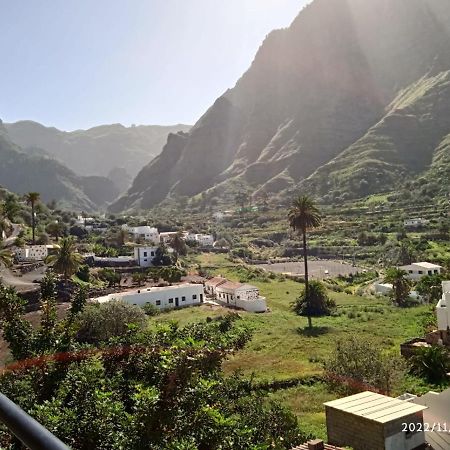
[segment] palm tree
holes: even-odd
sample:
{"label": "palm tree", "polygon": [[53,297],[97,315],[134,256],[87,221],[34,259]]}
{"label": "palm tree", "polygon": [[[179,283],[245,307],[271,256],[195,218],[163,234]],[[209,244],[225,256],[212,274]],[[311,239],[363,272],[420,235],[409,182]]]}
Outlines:
{"label": "palm tree", "polygon": [[50,255],[47,259],[47,264],[52,265],[55,272],[62,274],[65,282],[74,274],[77,272],[79,267],[83,260],[83,256],[76,251],[75,241],[73,237],[69,236],[70,237],[63,238],[60,243],[60,248],[55,255]]}
{"label": "palm tree", "polygon": [[392,267],[394,268],[390,268],[386,271],[385,282],[387,283],[391,283],[393,287],[392,292],[394,302],[399,306],[405,306],[407,302],[410,292],[410,288],[411,286],[409,280],[405,277],[407,276],[407,272],[399,268]]}
{"label": "palm tree", "polygon": [[30,192],[24,196],[27,203],[31,206],[31,214],[32,236],[32,240],[33,246],[35,243],[35,207],[38,202],[39,202],[40,198],[40,194],[36,192]]}
{"label": "palm tree", "polygon": [[[305,297],[309,303],[309,282],[308,271],[307,248],[307,230],[320,226],[322,220],[320,212],[311,198],[307,196],[300,196],[294,200],[288,215],[289,224],[293,231],[302,235],[303,243],[305,290]],[[312,328],[312,320],[310,315],[308,315],[308,326]]]}

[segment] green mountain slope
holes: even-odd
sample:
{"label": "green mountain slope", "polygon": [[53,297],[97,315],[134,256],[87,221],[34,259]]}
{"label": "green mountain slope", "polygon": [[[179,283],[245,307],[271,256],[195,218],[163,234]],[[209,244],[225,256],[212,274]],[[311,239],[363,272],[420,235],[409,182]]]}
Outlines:
{"label": "green mountain slope", "polygon": [[[424,77],[401,92],[390,106],[387,114],[360,139],[327,164],[323,166],[299,185],[299,189],[309,191],[330,201],[339,197],[356,198],[401,187],[407,181],[412,181],[421,174],[431,181],[446,170],[445,163],[448,159],[448,142],[446,138],[450,131],[450,70],[433,76]],[[449,186],[448,178],[444,185]]]}
{"label": "green mountain slope", "polygon": [[[342,167],[336,166],[336,189],[344,189],[349,192],[356,186],[363,190],[367,181],[370,187],[367,192],[383,189],[405,171],[415,173],[426,170],[432,159],[433,151],[445,132],[446,123],[434,130],[433,120],[406,112],[407,93],[426,88],[427,83],[433,84],[430,91],[438,90],[446,97],[445,80],[438,81],[450,68],[450,2],[442,0],[315,0],[302,11],[289,28],[270,33],[259,50],[251,66],[234,87],[222,95],[187,134],[170,137],[161,154],[140,172],[129,191],[110,207],[113,212],[133,208],[151,208],[169,196],[192,196],[205,192],[219,197],[236,186],[243,185],[254,191],[262,190],[272,193],[293,189],[323,166],[339,157],[345,158]],[[319,181],[307,182],[311,189],[326,195]],[[416,130],[417,142],[401,137]],[[353,153],[358,161],[352,170],[347,169]],[[317,175],[326,177],[327,169]],[[430,93],[427,99],[434,101]],[[439,114],[439,105],[434,113]]]}
{"label": "green mountain slope", "polygon": [[[96,210],[112,198],[109,193],[105,196],[105,190],[115,189],[109,180],[99,177],[95,181],[95,196],[93,190],[93,184],[92,180],[80,177],[57,161],[44,156],[27,154],[19,147],[11,142],[4,128],[0,122],[0,185],[19,194],[24,194],[31,191],[36,191],[40,193],[43,200],[47,202],[55,199],[61,207],[90,211]],[[117,194],[117,190],[112,193]]]}

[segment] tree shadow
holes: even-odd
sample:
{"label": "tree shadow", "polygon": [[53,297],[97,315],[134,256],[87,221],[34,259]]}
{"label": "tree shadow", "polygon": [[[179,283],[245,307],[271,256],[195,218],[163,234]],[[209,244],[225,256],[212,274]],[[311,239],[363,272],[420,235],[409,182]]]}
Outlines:
{"label": "tree shadow", "polygon": [[306,327],[303,328],[299,327],[296,330],[299,335],[309,337],[318,337],[322,335],[326,334],[331,331],[331,327],[325,326],[313,326],[312,328]]}

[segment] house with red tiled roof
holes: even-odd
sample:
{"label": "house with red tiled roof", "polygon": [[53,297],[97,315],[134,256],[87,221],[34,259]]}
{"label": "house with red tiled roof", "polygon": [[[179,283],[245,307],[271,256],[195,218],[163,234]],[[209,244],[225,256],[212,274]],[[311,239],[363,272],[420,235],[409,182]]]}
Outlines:
{"label": "house with red tiled roof", "polygon": [[208,295],[215,296],[216,290],[218,286],[227,282],[227,279],[220,276],[216,277],[214,277],[210,279],[208,279],[205,283],[205,291]]}
{"label": "house with red tiled roof", "polygon": [[256,286],[229,281],[227,280],[226,282],[218,284],[215,290],[215,297],[217,301],[225,306],[245,310],[251,312],[264,312],[267,310],[266,299],[260,296],[259,290]]}

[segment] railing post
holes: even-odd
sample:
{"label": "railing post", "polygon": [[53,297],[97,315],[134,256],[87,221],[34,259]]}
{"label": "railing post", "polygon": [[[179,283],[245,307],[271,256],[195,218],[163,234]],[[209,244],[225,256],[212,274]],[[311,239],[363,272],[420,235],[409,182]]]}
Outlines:
{"label": "railing post", "polygon": [[27,447],[32,450],[69,450],[69,448],[49,431],[25,412],[17,405],[4,395],[0,393],[0,421],[4,423],[9,430],[13,434]]}

